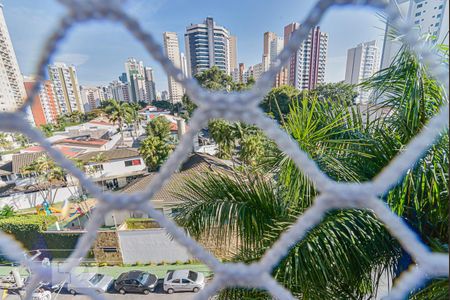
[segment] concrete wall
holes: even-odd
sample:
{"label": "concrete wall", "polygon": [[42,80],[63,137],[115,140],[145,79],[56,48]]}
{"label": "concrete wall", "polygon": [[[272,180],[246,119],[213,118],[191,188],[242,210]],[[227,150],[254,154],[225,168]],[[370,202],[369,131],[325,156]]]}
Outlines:
{"label": "concrete wall", "polygon": [[[43,192],[21,193],[14,194],[4,197],[0,197],[0,208],[6,205],[12,206],[16,209],[25,209],[34,207],[41,204],[44,200],[45,196],[48,192]],[[54,194],[55,203],[64,201],[74,194],[77,194],[77,189],[76,185],[71,187],[62,187],[57,189],[53,189],[51,193],[53,198]]]}
{"label": "concrete wall", "polygon": [[150,229],[148,230],[134,230],[118,231],[119,242],[122,253],[123,263],[127,264],[142,263],[158,263],[165,262],[169,263],[178,261],[185,262],[193,258],[185,248],[169,237],[165,229]]}

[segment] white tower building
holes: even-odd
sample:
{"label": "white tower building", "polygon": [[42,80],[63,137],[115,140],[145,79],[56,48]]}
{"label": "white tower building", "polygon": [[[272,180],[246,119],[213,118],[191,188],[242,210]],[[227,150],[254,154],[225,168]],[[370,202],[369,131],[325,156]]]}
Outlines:
{"label": "white tower building", "polygon": [[[391,0],[398,8],[400,13],[405,20],[412,23],[420,29],[421,34],[428,33],[436,37],[439,43],[443,43],[448,45],[449,37],[448,38],[449,24],[449,13],[448,0]],[[394,41],[392,36],[395,32],[394,28],[388,23],[386,26],[381,62],[381,69],[387,68],[391,64],[401,47],[402,43],[399,41]]]}
{"label": "white tower building", "polygon": [[[379,70],[379,49],[375,40],[373,41],[367,42],[359,44],[357,47],[349,49],[347,53],[347,62],[346,67],[345,82],[351,84],[359,84],[364,80],[370,77]],[[361,103],[363,104],[367,103],[369,99],[370,91],[363,91],[359,86],[357,90],[359,95],[356,100],[357,103]]]}
{"label": "white tower building", "polygon": [[3,5],[0,4],[0,111],[15,111],[23,102],[26,97],[26,93],[23,80],[15,54],[6,23],[3,13]]}
{"label": "white tower building", "polygon": [[[182,62],[180,54],[179,42],[177,34],[174,32],[163,32],[164,44],[165,55],[169,58],[176,67],[182,69]],[[182,85],[176,81],[172,76],[168,76],[168,80],[169,96],[172,103],[176,103],[181,102],[184,94],[184,90]]]}

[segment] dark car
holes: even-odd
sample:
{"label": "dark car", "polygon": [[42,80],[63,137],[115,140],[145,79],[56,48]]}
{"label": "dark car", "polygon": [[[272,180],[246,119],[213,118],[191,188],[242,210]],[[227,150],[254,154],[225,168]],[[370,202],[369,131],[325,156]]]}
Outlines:
{"label": "dark car", "polygon": [[157,276],[153,274],[142,271],[129,271],[131,272],[122,273],[115,282],[114,286],[117,291],[122,294],[129,293],[139,293],[148,294],[152,291],[154,291],[156,285],[158,280]]}

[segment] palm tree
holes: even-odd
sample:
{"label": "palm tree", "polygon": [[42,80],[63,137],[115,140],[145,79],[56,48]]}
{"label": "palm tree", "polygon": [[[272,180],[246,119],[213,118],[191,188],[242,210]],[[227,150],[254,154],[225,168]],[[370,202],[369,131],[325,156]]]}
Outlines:
{"label": "palm tree", "polygon": [[7,137],[8,137],[6,133],[0,133],[0,148],[4,149],[5,150],[11,148],[12,144],[11,141],[9,141]]}
{"label": "palm tree", "polygon": [[134,129],[134,138],[137,138],[138,133],[138,129],[140,125],[142,120],[144,120],[144,118],[143,116],[139,114],[140,107],[139,104],[135,103],[131,103],[130,106],[130,112],[126,120],[126,123],[129,125],[133,125]]}
{"label": "palm tree", "polygon": [[[348,107],[346,103],[322,101],[308,98],[291,104],[285,122],[285,129],[329,177],[337,181],[359,182],[369,180],[379,173],[437,111],[440,104],[448,101],[441,86],[429,78],[415,57],[405,48],[390,68],[375,75],[366,85],[386,100],[393,113],[374,121],[364,120],[358,108]],[[225,243],[232,239],[237,240],[238,250],[236,261],[252,262],[260,258],[264,252],[311,204],[317,192],[309,179],[300,172],[290,158],[278,149],[268,158],[265,166],[273,175],[271,179],[257,175],[228,175],[212,174],[200,176],[192,180],[176,195],[182,202],[175,218],[195,238],[204,237]],[[325,219],[294,247],[273,271],[274,277],[296,296],[307,299],[344,298],[361,299],[376,297],[381,276],[389,274],[392,279],[407,266],[401,264],[406,255],[372,213],[358,210],[337,210],[326,215]],[[448,136],[443,134],[441,141],[431,148],[398,185],[386,195],[384,200],[418,232],[426,243],[436,250],[448,248]],[[238,289],[228,289],[221,294],[222,298],[231,299],[266,297],[264,293]],[[438,280],[431,283],[430,287],[416,294],[416,298],[426,299],[430,293],[448,295],[448,286]]]}
{"label": "palm tree", "polygon": [[124,138],[123,131],[123,127],[126,122],[127,118],[132,114],[132,110],[129,104],[125,102],[119,102],[113,99],[109,100],[108,99],[104,109],[110,121],[114,123],[115,124],[117,123],[119,127],[119,130],[121,134],[122,141],[123,143]]}
{"label": "palm tree", "polygon": [[[63,183],[67,183],[66,174],[64,170],[54,162],[51,158],[44,154],[38,158],[31,164],[22,169],[22,174],[28,174],[32,175],[35,179],[35,184],[46,189],[46,193],[43,194],[43,198],[47,199],[50,204],[54,202],[58,188],[56,188],[55,193],[52,193],[55,186],[59,186]],[[45,190],[41,190],[42,192]]]}

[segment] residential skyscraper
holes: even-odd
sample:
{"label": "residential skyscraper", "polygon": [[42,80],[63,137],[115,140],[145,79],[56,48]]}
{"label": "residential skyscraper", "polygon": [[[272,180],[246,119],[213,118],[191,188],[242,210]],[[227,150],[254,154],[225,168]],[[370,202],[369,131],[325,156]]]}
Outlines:
{"label": "residential skyscraper", "polygon": [[228,74],[231,74],[230,59],[230,33],[226,28],[215,23],[212,17],[208,17],[202,24],[192,24],[187,27],[185,35],[185,46],[187,58],[188,72],[193,76],[214,66],[216,66]]}
{"label": "residential skyscraper", "polygon": [[104,92],[102,88],[100,87],[93,87],[81,86],[81,94],[83,101],[85,105],[85,111],[90,111],[99,107],[101,102],[105,100],[106,100]]}
{"label": "residential skyscraper", "polygon": [[[347,60],[345,78],[345,82],[351,84],[358,84],[370,77],[379,70],[380,62],[379,49],[375,40],[369,42],[361,43],[357,47],[349,49],[347,53]],[[357,86],[358,96],[355,102],[364,104],[368,102],[370,94],[370,91],[366,91]]]}
{"label": "residential skyscraper", "polygon": [[128,87],[129,89],[130,101],[135,103],[140,102],[147,102],[146,87],[145,78],[144,65],[142,61],[139,61],[134,58],[129,58],[125,64],[125,69],[127,76]]}
{"label": "residential skyscraper", "polygon": [[161,94],[161,101],[168,101],[170,100],[168,91],[162,91]]}
{"label": "residential skyscraper", "polygon": [[58,105],[59,113],[64,114],[70,113],[76,111],[84,112],[83,102],[80,95],[80,91],[75,66],[68,66],[63,63],[54,63],[53,65],[49,65],[48,68],[49,77],[52,82],[55,96]]}
{"label": "residential skyscraper", "polygon": [[0,3],[0,111],[15,111],[24,101],[26,97],[26,92],[24,86],[23,80],[15,54],[6,23],[3,13],[3,5]]}
{"label": "residential skyscraper", "polygon": [[114,80],[116,81],[111,82],[107,88],[106,90],[107,92],[107,98],[109,99],[113,99],[120,102],[131,102],[129,91],[128,83],[126,84],[120,81]]}
{"label": "residential skyscraper", "polygon": [[[57,118],[59,115],[58,107],[52,84],[50,80],[45,80],[41,86],[39,92],[35,97],[33,103],[31,107],[31,111],[34,122],[37,127],[47,124],[52,123],[56,123]],[[24,77],[24,83],[25,89],[28,96],[31,95],[32,89],[37,80],[31,77]]]}
{"label": "residential skyscraper", "polygon": [[[180,53],[179,42],[177,34],[174,32],[163,32],[164,45],[165,55],[169,58],[176,67],[182,69],[182,65]],[[176,103],[181,102],[184,92],[183,86],[178,82],[171,76],[168,76],[168,81],[169,93],[170,99],[172,103]]]}
{"label": "residential skyscraper", "polygon": [[[420,30],[421,34],[428,33],[436,37],[438,42],[443,43],[448,45],[449,41],[448,33],[449,29],[449,9],[447,0],[391,0],[397,7],[403,18],[409,22],[414,23]],[[401,41],[393,40],[393,34],[395,37],[395,30],[391,24],[387,23],[385,31],[381,62],[381,69],[387,68],[391,64],[402,45]]]}
{"label": "residential skyscraper", "polygon": [[[323,83],[325,78],[325,71],[328,43],[328,34],[320,31],[320,27],[317,26],[311,30],[308,37],[301,45],[297,52],[291,56],[288,67],[288,83],[296,88],[300,90],[306,89],[311,90],[316,88],[317,84]],[[286,46],[295,31],[300,28],[300,24],[296,23],[291,23],[284,28],[284,42]]]}
{"label": "residential skyscraper", "polygon": [[231,36],[230,34],[229,39],[229,72],[237,68],[237,37],[235,36]]}
{"label": "residential skyscraper", "polygon": [[153,73],[153,69],[150,67],[145,67],[144,70],[145,77],[146,93],[146,102],[150,103],[151,102],[156,100],[156,88]]}

